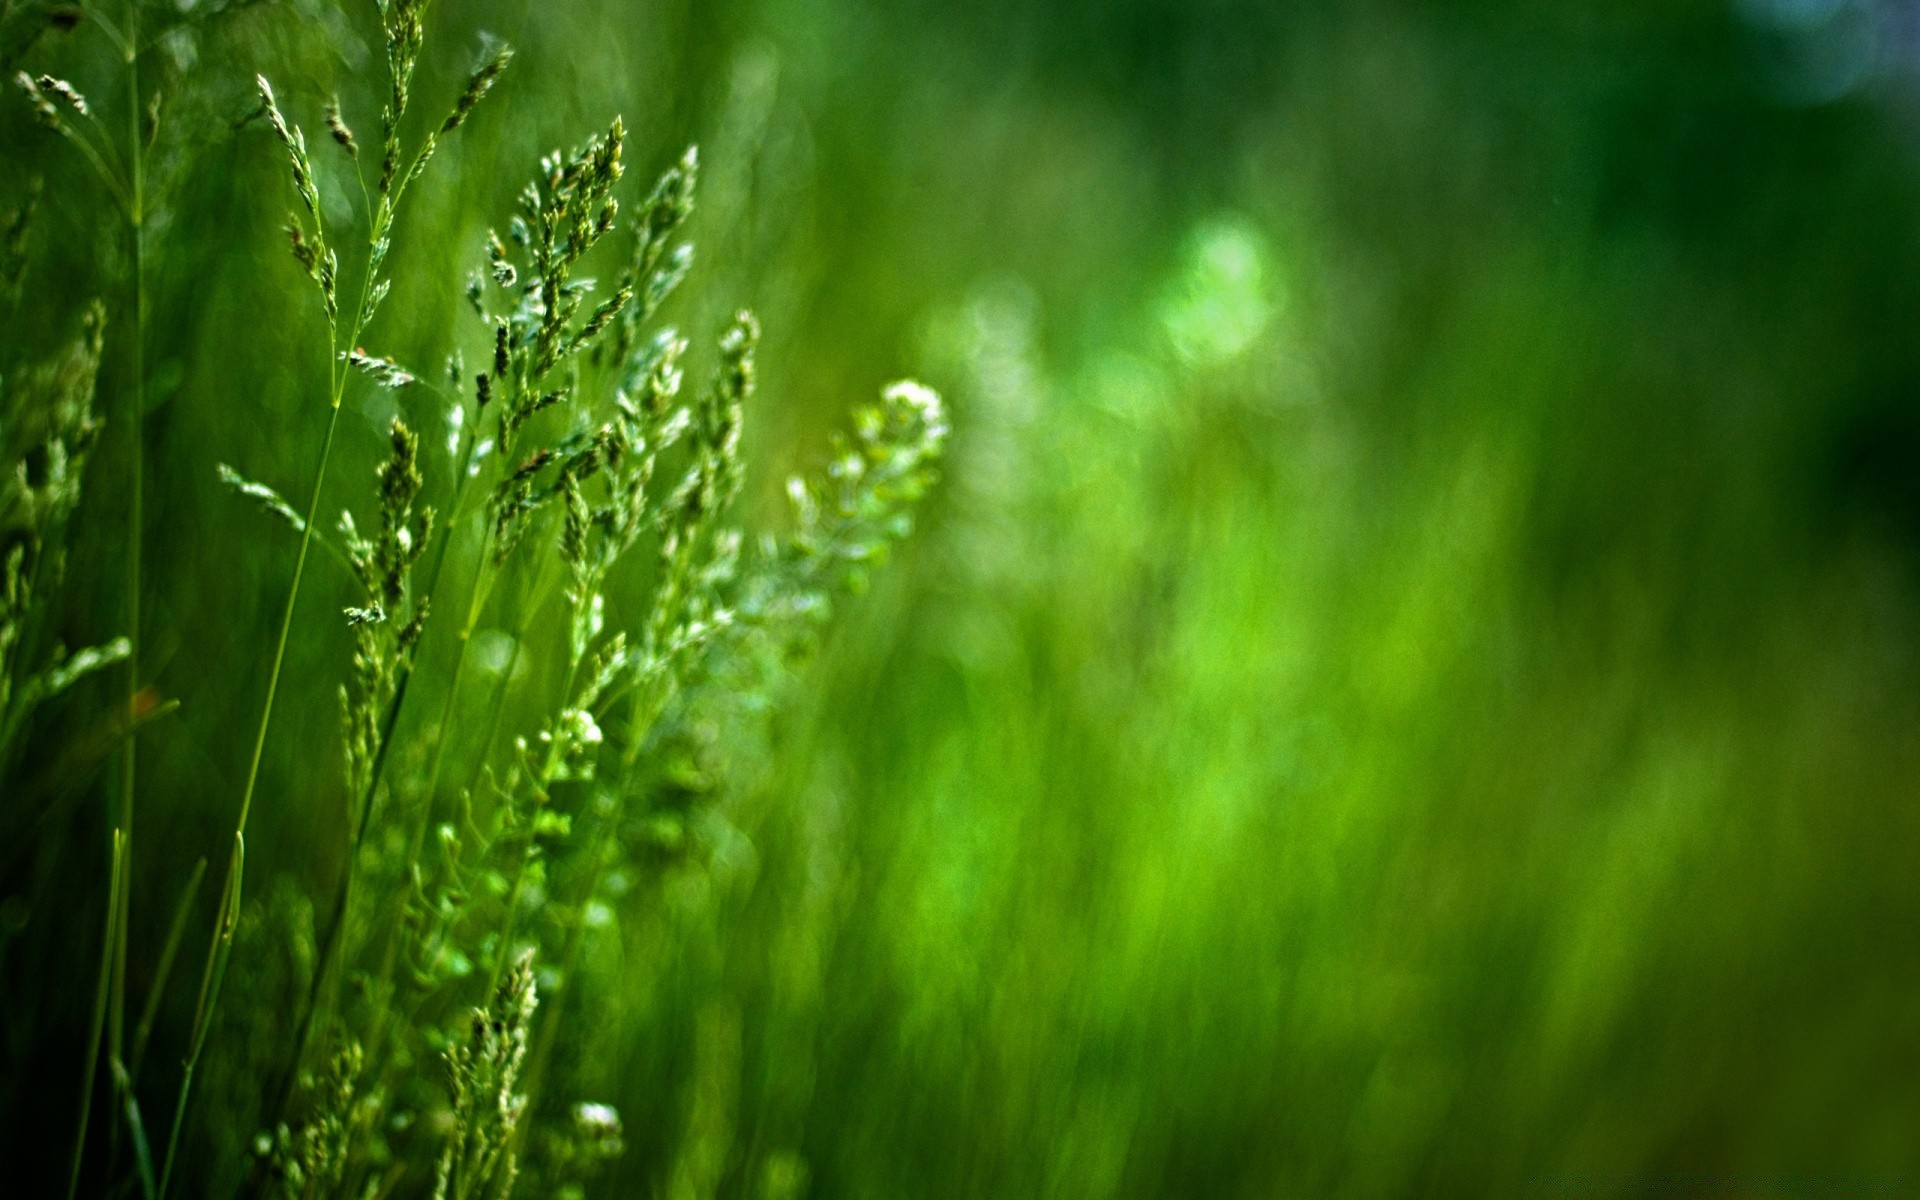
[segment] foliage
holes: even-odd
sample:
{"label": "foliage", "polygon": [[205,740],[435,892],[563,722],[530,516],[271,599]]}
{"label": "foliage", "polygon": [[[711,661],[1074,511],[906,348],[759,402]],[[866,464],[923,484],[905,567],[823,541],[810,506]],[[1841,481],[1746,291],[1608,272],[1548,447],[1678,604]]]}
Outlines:
{"label": "foliage", "polygon": [[[21,661],[37,674],[60,645],[127,651],[24,716],[0,785],[0,1153],[16,1191],[92,1195],[448,1195],[746,1197],[1511,1195],[1680,1191],[1897,1193],[1909,1185],[1920,1104],[1901,1055],[1916,1032],[1914,767],[1920,238],[1902,5],[1681,0],[1663,5],[1177,0],[725,0],[0,4],[0,395],[45,409],[44,379],[105,310],[84,487],[64,524],[61,583],[36,592]],[[890,389],[847,419],[846,397],[910,372],[940,390]]]}
{"label": "foliage", "polygon": [[[619,899],[603,889],[610,867],[633,860],[630,827],[653,806],[661,720],[687,721],[703,702],[691,686],[758,639],[784,644],[794,616],[767,600],[805,589],[811,619],[831,589],[814,564],[832,556],[870,559],[903,534],[947,434],[937,398],[919,385],[899,385],[859,418],[858,448],[830,468],[841,492],[826,534],[809,512],[792,541],[776,538],[742,571],[739,533],[726,526],[743,476],[741,428],[754,387],[758,321],[741,311],[719,339],[712,386],[681,396],[689,339],[650,322],[690,273],[691,245],[677,239],[694,208],[698,158],[691,148],[665,171],[624,226],[619,219],[625,133],[621,118],[575,151],[545,156],[503,238],[491,232],[467,297],[491,345],[489,369],[465,377],[456,351],[445,375],[458,400],[361,342],[389,301],[401,207],[443,142],[466,125],[506,70],[512,50],[491,44],[439,125],[412,141],[408,119],[428,30],[424,0],[392,0],[377,11],[387,73],[376,151],[365,164],[340,96],[323,113],[340,164],[323,167],[263,74],[255,113],[279,145],[294,194],[285,237],[325,321],[327,421],[305,510],[223,462],[218,480],[291,529],[298,542],[277,636],[264,663],[264,694],[165,1141],[149,1145],[140,1086],[122,1059],[120,993],[131,898],[132,754],[123,766],[127,803],[113,838],[106,937],[69,1191],[87,1180],[165,1197],[198,1144],[211,1147],[205,1171],[231,1182],[236,1142],[255,1143],[244,1186],[297,1197],[360,1196],[428,1185],[436,1197],[508,1196],[523,1168],[568,1189],[619,1148],[619,1113],[601,1102],[554,1100],[554,1129],[528,1138],[560,1014],[537,1029],[536,960],[550,994],[567,990],[590,914]],[[354,643],[341,694],[347,841],[332,906],[286,924],[246,902],[247,832],[314,544],[345,566],[361,595],[343,613]],[[90,404],[102,348],[99,312],[64,363],[30,378],[10,410],[7,587],[0,634],[9,740],[40,703],[84,675],[130,657],[128,637],[85,651],[26,658],[31,623],[43,614],[96,426]],[[445,522],[434,521],[420,435],[395,415],[364,526],[348,507],[331,537],[319,517],[354,379],[377,398],[414,390],[450,399],[455,424]],[[146,252],[137,163],[128,178],[86,99],[65,80],[20,74],[19,89],[38,120],[77,149],[128,213],[137,254]],[[509,631],[513,662],[493,683],[482,726],[462,703],[472,643],[484,617]],[[558,689],[508,715],[503,696],[518,664],[553,653],[564,669]],[[95,1132],[88,1111],[103,1038],[120,1115]],[[627,242],[611,288],[578,275],[608,238]],[[446,627],[452,668],[422,682],[417,663],[431,629]],[[734,706],[773,687],[765,671],[705,687]],[[554,580],[561,580],[566,635],[556,648],[539,634]],[[432,600],[445,588],[465,595],[464,623],[431,626]],[[399,738],[431,755],[425,775],[388,769]],[[478,735],[461,783],[444,771],[450,741]],[[163,957],[171,964],[192,908],[189,887]],[[359,217],[345,221],[328,198],[345,181]],[[252,1109],[267,1127],[254,1137],[227,1124]],[[292,1010],[266,1011],[272,989],[291,990]],[[148,1020],[161,1009],[165,970],[154,979]],[[417,1069],[436,1057],[446,1064],[441,1082]],[[262,967],[291,948],[298,969]],[[210,1046],[215,1078],[199,1079]]]}
{"label": "foliage", "polygon": [[63,571],[68,523],[81,498],[89,456],[99,432],[93,399],[103,343],[104,315],[96,306],[85,315],[85,330],[60,359],[13,381],[0,408],[0,462],[10,464],[0,488],[0,706],[0,768],[10,763],[12,747],[36,706],[60,694],[84,676],[118,662],[128,653],[125,638],[71,652],[57,644],[44,648],[36,644],[45,629]]}

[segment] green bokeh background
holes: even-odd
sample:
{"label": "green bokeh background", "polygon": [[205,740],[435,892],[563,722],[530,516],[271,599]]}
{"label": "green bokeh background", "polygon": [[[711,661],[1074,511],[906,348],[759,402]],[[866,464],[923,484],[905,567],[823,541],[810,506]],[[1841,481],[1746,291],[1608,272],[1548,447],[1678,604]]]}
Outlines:
{"label": "green bokeh background", "polygon": [[[521,50],[502,90],[431,172],[400,232],[397,291],[368,345],[412,364],[482,349],[460,288],[537,155],[625,114],[633,168],[650,176],[697,139],[707,168],[695,280],[671,316],[709,339],[734,306],[755,306],[769,330],[749,436],[748,525],[778,525],[780,481],[885,380],[915,374],[947,396],[957,430],[946,475],[912,540],[842,619],[739,769],[704,865],[634,882],[658,897],[590,960],[616,1000],[569,1014],[601,1039],[570,1063],[575,1097],[618,1104],[629,1136],[604,1195],[886,1197],[1920,1194],[1920,142],[1898,4],[1649,3],[913,0],[440,0],[420,89],[450,95],[487,29]],[[252,10],[190,48],[195,80],[160,139],[169,184],[153,303],[146,653],[153,687],[182,708],[144,736],[132,973],[140,988],[185,872],[227,837],[293,548],[214,478],[219,461],[302,496],[325,415],[319,317],[279,242],[285,168],[259,124],[234,129],[263,70],[311,130],[330,91],[369,129],[380,84],[361,4],[344,20],[311,0]],[[0,1157],[50,1181],[63,1172],[104,888],[105,772],[40,816],[8,812]],[[302,605],[251,840],[250,893],[330,887],[343,845],[335,688],[347,662],[347,579],[319,569]],[[54,197],[0,368],[41,353],[96,293],[126,329],[114,239],[84,175],[12,94],[0,106],[0,203],[37,171]],[[74,644],[117,633],[125,422],[109,423],[59,621]],[[31,53],[110,107],[117,77],[85,25]],[[339,481],[368,480],[393,400],[351,392]],[[111,691],[105,681],[47,715],[46,744],[83,734]],[[405,400],[431,445],[429,487],[447,486],[444,411]],[[208,1195],[235,1185],[213,1135],[194,1148]],[[179,995],[156,1055],[175,1062],[193,997]],[[101,398],[120,415],[125,345],[114,340]]]}

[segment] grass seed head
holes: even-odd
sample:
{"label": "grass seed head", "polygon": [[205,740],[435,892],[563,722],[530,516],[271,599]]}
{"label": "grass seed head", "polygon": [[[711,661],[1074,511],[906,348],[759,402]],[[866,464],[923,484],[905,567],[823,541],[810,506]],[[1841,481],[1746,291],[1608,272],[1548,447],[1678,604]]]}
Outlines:
{"label": "grass seed head", "polygon": [[63,127],[60,112],[33,77],[22,71],[15,74],[15,82],[26,95],[35,112],[36,119],[50,129],[59,130]]}
{"label": "grass seed head", "polygon": [[329,102],[325,111],[325,118],[330,133],[336,143],[345,149],[349,157],[358,160],[358,146],[351,129],[343,119],[339,97],[335,95]]}
{"label": "grass seed head", "polygon": [[441,133],[449,133],[457,129],[486,96],[507,68],[514,54],[513,48],[503,42],[470,74],[468,82],[453,110],[445,120],[441,128]]}

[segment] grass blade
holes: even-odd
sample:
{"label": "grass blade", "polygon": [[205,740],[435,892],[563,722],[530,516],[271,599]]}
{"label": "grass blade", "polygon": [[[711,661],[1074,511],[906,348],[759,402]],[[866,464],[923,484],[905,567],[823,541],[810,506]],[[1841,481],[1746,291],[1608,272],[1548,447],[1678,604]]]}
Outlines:
{"label": "grass blade", "polygon": [[150,1147],[130,1075],[125,1066],[116,1060],[112,1066],[116,1087],[120,1094],[134,1152],[137,1175],[144,1200],[155,1200],[156,1186]]}
{"label": "grass blade", "polygon": [[123,839],[121,831],[116,829],[113,834],[113,844],[109,896],[99,972],[81,1081],[80,1104],[67,1195],[70,1200],[77,1194],[90,1120],[95,1077],[105,1024],[109,988],[113,970],[122,878]]}
{"label": "grass blade", "polygon": [[150,1036],[198,889],[206,873],[207,861],[203,856],[197,863],[183,889],[160,956],[148,997],[138,1022],[127,1069],[130,1080],[137,1080]]}
{"label": "grass blade", "polygon": [[182,1129],[188,1108],[195,1074],[207,1037],[238,923],[245,855],[243,835],[236,832],[220,914],[204,971],[185,1063],[157,1193],[161,1200],[166,1196],[175,1164]]}

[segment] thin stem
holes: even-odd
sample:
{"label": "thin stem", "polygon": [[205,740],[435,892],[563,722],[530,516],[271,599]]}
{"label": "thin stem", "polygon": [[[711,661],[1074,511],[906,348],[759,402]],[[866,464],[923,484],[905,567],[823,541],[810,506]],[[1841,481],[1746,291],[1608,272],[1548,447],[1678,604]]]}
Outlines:
{"label": "thin stem", "polygon": [[[528,869],[538,852],[536,820],[530,820],[526,833],[526,844],[523,848],[506,904],[485,994],[491,996],[498,987],[517,920],[517,911]],[[550,742],[538,773],[530,780],[533,804],[536,810],[545,808],[551,801],[550,789],[561,764],[563,751],[561,739],[556,736]],[[562,710],[571,705],[580,659],[571,655],[561,694]],[[488,748],[497,732],[497,724],[512,670],[511,664],[508,673],[500,683],[494,716],[496,727],[490,730]],[[544,598],[544,587],[538,587],[532,612],[537,612],[540,600]],[[515,660],[521,647],[517,642]]]}
{"label": "thin stem", "polygon": [[493,686],[485,732],[463,787],[469,792],[477,783],[480,775],[486,768],[498,739],[503,720],[506,696],[524,655],[524,641],[516,636],[513,650],[503,671]]}
{"label": "thin stem", "polygon": [[[80,116],[96,131],[99,137],[99,143],[103,150],[103,161],[114,171],[116,178],[121,177],[120,166],[111,135],[104,124],[90,108]],[[125,172],[126,179],[131,180],[131,169]],[[138,86],[136,79],[131,86]],[[137,121],[137,111],[135,117]]]}
{"label": "thin stem", "polygon": [[[570,987],[584,943],[587,910],[598,890],[609,860],[608,842],[623,817],[628,788],[617,788],[609,793],[613,808],[604,813],[589,852],[590,869],[586,883],[567,921],[566,938],[554,983],[550,986],[544,1003],[546,1011],[525,1075],[523,1093],[531,1110],[557,1037],[561,1007],[570,996]],[[633,723],[630,729],[631,744],[623,757],[623,767],[630,773],[645,739],[657,725],[671,691],[663,694],[652,677],[636,689]],[[524,1122],[514,1137],[517,1144],[526,1126]]]}
{"label": "thin stem", "polygon": [[547,1060],[555,1044],[561,1008],[570,997],[570,985],[584,944],[585,913],[601,883],[606,863],[608,835],[620,816],[616,811],[607,813],[595,834],[590,855],[591,868],[586,885],[575,905],[576,915],[570,922],[554,982],[547,986],[543,1000],[544,1018],[525,1072],[523,1090],[530,1110],[536,1098]]}
{"label": "thin stem", "polygon": [[167,1194],[192,1093],[192,1085],[217,1005],[238,922],[245,855],[243,838],[236,834],[230,857],[225,888],[207,962],[204,971],[180,1087],[178,1093],[157,1195],[158,1200],[163,1200]]}
{"label": "thin stem", "polygon": [[[133,256],[133,327],[131,351],[132,375],[130,394],[128,483],[129,511],[125,562],[128,653],[126,676],[126,709],[129,732],[123,743],[118,835],[121,840],[118,930],[109,1026],[109,1043],[114,1061],[123,1061],[126,981],[126,945],[130,915],[133,825],[135,809],[142,621],[142,545],[144,522],[144,449],[146,298],[144,158],[140,116],[138,55],[129,48],[126,57],[128,77],[128,156],[131,196],[130,221]],[[139,39],[140,4],[135,0],[129,5],[130,45]]]}
{"label": "thin stem", "polygon": [[[283,609],[263,704],[235,828],[236,847],[242,847],[276,699],[293,617],[300,594],[338,428],[346,374],[338,362],[336,331],[330,321],[328,343],[330,410],[314,484],[305,516],[294,573]],[[182,1125],[188,1109],[195,1070],[204,1041],[204,1029],[191,1048],[182,1081],[161,1182],[160,1197],[164,1200]],[[231,943],[231,922],[222,922],[228,929],[212,941],[202,991],[208,1025],[218,1001]],[[242,882],[237,873],[244,868],[244,853],[238,850],[230,861],[224,892],[231,897],[236,913]],[[364,277],[349,345],[360,336],[371,279],[370,270]]]}
{"label": "thin stem", "polygon": [[[342,970],[350,955],[347,928],[359,855],[371,822],[373,804],[414,673],[414,659],[410,657],[403,667],[385,717],[364,793],[360,800],[357,825],[348,849],[343,878],[332,916],[318,954],[318,963],[295,1037],[294,1068],[289,1071],[274,1107],[283,1114],[291,1096],[292,1082],[304,1057],[315,1017],[322,1007],[322,992],[332,966],[336,945]],[[429,602],[437,590],[460,518],[475,449],[477,418],[465,430],[463,451],[458,460],[454,494],[450,506],[451,516],[437,546],[424,599]]]}
{"label": "thin stem", "polygon": [[[267,693],[259,722],[235,831],[236,845],[242,845],[281,675],[293,615],[300,592],[316,519],[343,406],[335,402],[331,409],[293,577],[283,612],[268,681]],[[205,1041],[204,1030],[192,1045],[183,1076],[159,1194],[164,1200],[181,1129],[188,1108],[194,1072]],[[202,990],[208,1010],[203,1023],[209,1024],[218,1000],[232,939],[231,921],[223,921],[225,928],[213,940]],[[237,853],[230,860],[225,890],[233,898],[232,905],[237,911],[245,855]]]}
{"label": "thin stem", "polygon": [[[427,785],[420,798],[420,812],[410,836],[408,852],[402,862],[417,863],[434,807],[435,796],[443,768],[447,737],[470,643],[496,574],[490,570],[491,528],[482,541],[480,564],[473,586],[466,617],[457,637],[454,664],[439,719]],[[405,875],[397,911],[395,928],[387,943],[375,995],[381,994],[391,980],[404,930],[407,910],[415,895],[415,873],[409,870]],[[368,1047],[377,1052],[385,1036],[386,1012],[392,1006],[383,1000],[381,1020]]]}
{"label": "thin stem", "polygon": [[131,55],[133,42],[110,22],[102,12],[90,5],[82,5],[87,15],[123,55]]}
{"label": "thin stem", "polygon": [[99,972],[99,979],[94,999],[92,1024],[82,1073],[79,1111],[67,1193],[68,1200],[72,1200],[77,1193],[90,1119],[95,1077],[97,1070],[113,963],[118,917],[121,910],[119,892],[123,846],[118,830],[113,835],[109,896]]}
{"label": "thin stem", "polygon": [[130,215],[133,207],[132,201],[118,177],[90,141],[64,121],[58,124],[58,132],[79,149],[98,177],[107,188],[124,215]]}
{"label": "thin stem", "polygon": [[[409,871],[405,881],[394,935],[389,941],[384,955],[376,994],[384,994],[392,980],[405,928],[405,914],[414,897],[415,875]],[[504,695],[524,649],[524,629],[517,626],[514,632],[515,649],[496,688],[489,732],[478,756],[482,765],[497,735]],[[430,787],[412,835],[409,853],[404,861],[417,862],[424,843],[425,830],[431,819],[431,801],[438,786],[437,754],[434,787]],[[387,1036],[393,1029],[393,1005],[385,1001],[373,1034],[367,1043],[368,1055],[375,1056],[383,1052]],[[522,603],[522,611],[538,612],[555,582],[555,575],[549,571],[543,573],[532,589],[532,604]],[[471,607],[466,634],[472,633],[481,606]],[[408,1025],[418,1013],[423,997],[413,1005],[408,1015]],[[446,736],[448,712],[443,711],[442,737]],[[490,541],[482,547],[482,563],[487,562],[486,551]],[[489,574],[489,585],[498,578],[497,571]],[[510,903],[510,909],[517,906],[518,881],[516,881],[516,900]],[[462,651],[467,644],[463,637]]]}
{"label": "thin stem", "polygon": [[[311,497],[305,514],[295,569],[282,615],[264,701],[235,828],[236,847],[244,847],[244,834],[253,802],[296,606],[299,598],[339,424],[348,374],[340,361],[345,352],[336,323],[329,318],[327,344],[330,412]],[[368,232],[369,258],[362,276],[354,314],[344,348],[356,346],[366,326],[376,267],[372,254],[390,230],[394,209],[383,204]],[[186,1114],[201,1039],[196,1040],[184,1074],[165,1166],[162,1175],[160,1197],[164,1200],[180,1130]],[[210,1008],[217,1005],[231,943],[231,929],[225,938],[216,937],[210,951],[203,993]],[[237,850],[230,864],[226,889],[237,912],[242,881],[233,874],[244,866],[244,852]]]}
{"label": "thin stem", "polygon": [[122,1099],[123,1116],[127,1123],[135,1157],[136,1177],[145,1200],[154,1200],[157,1191],[150,1147],[145,1131],[145,1125],[133,1087],[132,1077],[122,1063],[116,1059],[111,1062],[111,1069],[117,1091]]}
{"label": "thin stem", "polygon": [[305,518],[305,524],[286,603],[283,608],[268,678],[268,687],[255,737],[235,831],[244,836],[257,786],[259,770],[275,704],[293,617],[300,592],[328,469],[343,406],[336,401],[330,409],[315,480]]}
{"label": "thin stem", "polygon": [[155,969],[155,976],[134,1036],[128,1070],[129,1083],[137,1079],[157,1016],[161,1000],[187,926],[193,903],[207,870],[207,859],[203,856],[197,863],[184,887]]}
{"label": "thin stem", "polygon": [[499,573],[488,568],[491,557],[491,535],[490,530],[481,547],[481,560],[470,597],[468,613],[458,635],[455,663],[436,729],[434,754],[431,762],[423,801],[424,811],[420,834],[412,839],[411,850],[416,854],[440,782],[452,716],[472,635]]}

